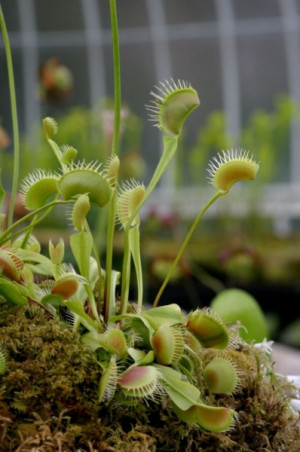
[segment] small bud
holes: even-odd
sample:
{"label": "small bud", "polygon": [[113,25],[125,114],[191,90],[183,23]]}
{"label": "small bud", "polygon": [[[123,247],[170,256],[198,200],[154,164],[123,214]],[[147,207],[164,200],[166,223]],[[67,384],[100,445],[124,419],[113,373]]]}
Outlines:
{"label": "small bud", "polygon": [[63,261],[65,249],[64,243],[63,239],[60,239],[60,240],[56,246],[54,245],[53,244],[51,240],[49,242],[49,253],[52,264],[57,265],[61,264]]}
{"label": "small bud", "polygon": [[88,195],[84,194],[78,197],[75,202],[73,207],[72,214],[72,221],[74,226],[78,231],[82,231],[84,229],[84,225],[86,218],[87,215],[90,210],[90,203]]}
{"label": "small bud", "polygon": [[212,160],[209,164],[208,172],[210,173],[209,179],[213,186],[219,190],[224,192],[228,192],[232,186],[237,182],[245,180],[254,180],[259,169],[259,165],[253,159],[251,155],[246,151],[231,150],[226,152],[224,151]]}
{"label": "small bud", "polygon": [[56,135],[58,128],[57,123],[54,119],[50,117],[47,117],[43,119],[43,124],[46,135],[48,139],[54,138],[52,137],[55,135]]}

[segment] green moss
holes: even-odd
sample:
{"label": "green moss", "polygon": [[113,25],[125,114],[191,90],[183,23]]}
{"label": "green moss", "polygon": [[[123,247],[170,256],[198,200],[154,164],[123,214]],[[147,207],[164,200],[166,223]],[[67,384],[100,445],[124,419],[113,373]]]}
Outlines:
{"label": "green moss", "polygon": [[[127,452],[158,451],[203,451],[207,452],[264,451],[283,451],[296,452],[300,450],[300,421],[289,408],[285,392],[285,383],[280,381],[273,375],[267,377],[259,371],[262,358],[249,346],[240,350],[229,350],[229,358],[234,361],[241,374],[240,384],[235,394],[224,396],[202,393],[204,400],[220,406],[229,406],[238,412],[238,418],[234,427],[226,433],[212,433],[195,426],[189,426],[179,420],[164,398],[158,403],[141,404],[134,408],[98,405],[96,396],[101,372],[94,355],[82,343],[79,336],[55,320],[48,320],[41,309],[35,306],[27,308],[17,308],[2,304],[0,308],[0,343],[7,360],[6,372],[0,376],[0,452],[21,451],[56,452],[60,450],[70,452],[123,451]],[[202,350],[201,357],[204,363],[209,362],[218,351]]]}

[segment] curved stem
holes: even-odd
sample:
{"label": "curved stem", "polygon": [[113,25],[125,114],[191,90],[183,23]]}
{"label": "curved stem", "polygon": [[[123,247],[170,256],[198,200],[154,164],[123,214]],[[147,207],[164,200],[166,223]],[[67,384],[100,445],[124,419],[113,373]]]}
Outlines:
{"label": "curved stem", "polygon": [[8,75],[11,107],[14,148],[13,181],[12,179],[11,197],[8,215],[8,226],[11,226],[13,219],[13,215],[16,196],[19,176],[19,160],[20,156],[19,147],[19,138],[18,123],[17,110],[15,89],[13,68],[12,59],[9,40],[6,26],[1,6],[0,4],[0,24],[2,32],[6,54]]}
{"label": "curved stem", "polygon": [[172,275],[191,237],[197,226],[204,214],[211,205],[220,197],[227,193],[223,191],[217,191],[214,195],[209,201],[203,208],[194,221],[180,248],[175,259],[172,264],[166,277],[153,303],[153,307],[156,307],[162,294]]}

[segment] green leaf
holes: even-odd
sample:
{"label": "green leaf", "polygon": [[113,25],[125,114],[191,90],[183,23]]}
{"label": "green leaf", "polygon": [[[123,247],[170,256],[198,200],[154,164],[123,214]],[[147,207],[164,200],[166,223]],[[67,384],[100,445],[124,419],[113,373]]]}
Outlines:
{"label": "green leaf", "polygon": [[183,375],[179,372],[173,368],[171,367],[158,364],[155,364],[155,367],[159,370],[161,374],[167,378],[170,377],[175,378],[179,380],[182,380]]}
{"label": "green leaf", "polygon": [[111,274],[111,278],[110,282],[111,288],[109,292],[110,293],[109,308],[109,316],[111,316],[115,314],[116,310],[115,304],[116,300],[116,295],[115,297],[116,291],[117,284],[118,286],[120,282],[121,273],[117,271],[112,270]]}
{"label": "green leaf", "polygon": [[154,331],[154,330],[148,320],[143,317],[143,315],[135,314],[119,314],[121,315],[114,316],[109,318],[109,322],[115,322],[123,319],[132,320],[137,320],[143,323],[152,335]]}
{"label": "green leaf", "polygon": [[40,264],[34,264],[26,263],[26,265],[34,274],[48,276],[53,276],[52,269],[49,269],[48,265]]}
{"label": "green leaf", "polygon": [[147,310],[142,314],[144,318],[148,320],[151,325],[156,329],[163,324],[171,326],[172,325],[180,323],[184,320],[180,307],[176,304],[169,304],[169,305],[152,308]]}
{"label": "green leaf", "polygon": [[181,410],[185,411],[192,407],[199,399],[200,395],[200,391],[196,387],[189,383],[165,373],[162,376],[161,383],[163,387],[171,399],[174,404]]}
{"label": "green leaf", "polygon": [[129,230],[129,245],[135,268],[136,276],[137,280],[138,300],[138,312],[140,312],[142,307],[143,297],[143,280],[141,260],[140,245],[140,236],[139,229],[138,225],[137,225]]}
{"label": "green leaf", "polygon": [[70,235],[70,246],[75,259],[78,265],[81,275],[89,281],[90,258],[93,246],[93,239],[91,233],[87,231],[82,231],[75,234]]}
{"label": "green leaf", "polygon": [[147,353],[143,350],[136,349],[132,347],[129,347],[127,351],[128,351],[129,356],[134,360],[136,364],[141,365],[145,365],[152,364],[154,360],[155,356],[155,355],[152,349]]}
{"label": "green leaf", "polygon": [[7,301],[20,306],[26,305],[28,303],[27,298],[23,295],[24,291],[24,288],[10,281],[2,280],[0,280],[0,295],[2,295]]}
{"label": "green leaf", "polygon": [[63,304],[63,298],[61,295],[57,294],[48,294],[44,296],[40,301],[43,305],[45,305],[49,304],[57,308]]}
{"label": "green leaf", "polygon": [[52,264],[50,259],[43,255],[39,253],[32,251],[24,249],[19,248],[17,251],[17,255],[24,261],[32,262],[36,262],[46,265],[44,266],[49,266],[49,270],[52,266]]}
{"label": "green leaf", "polygon": [[121,315],[114,316],[109,318],[108,322],[116,322],[124,319],[129,320],[131,330],[136,331],[138,336],[140,340],[139,342],[143,342],[143,347],[151,348],[151,342],[150,340],[154,332],[155,331],[147,320],[142,315],[136,314],[119,314]]}

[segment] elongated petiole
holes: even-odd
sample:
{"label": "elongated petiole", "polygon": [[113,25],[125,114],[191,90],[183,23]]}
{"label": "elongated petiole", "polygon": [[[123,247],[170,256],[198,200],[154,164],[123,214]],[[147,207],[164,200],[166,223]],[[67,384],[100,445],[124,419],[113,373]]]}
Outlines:
{"label": "elongated petiole", "polygon": [[98,250],[95,241],[90,229],[88,222],[85,219],[85,228],[91,235],[91,237],[93,237],[93,254],[97,264],[97,268],[99,281],[98,280],[99,286],[99,295],[98,300],[96,300],[97,311],[100,307],[100,302],[102,279],[102,271],[101,262]]}
{"label": "elongated petiole", "polygon": [[124,246],[123,261],[122,272],[121,295],[121,302],[120,313],[123,314],[127,312],[129,291],[130,279],[131,257],[130,253],[129,234],[129,229],[125,229]]}
{"label": "elongated petiole", "polygon": [[140,238],[139,229],[138,225],[129,230],[129,238],[130,250],[133,260],[135,268],[136,275],[137,281],[138,296],[137,303],[137,312],[140,313],[142,312],[143,294],[143,280],[141,260],[140,245]]}
{"label": "elongated petiole", "polygon": [[1,6],[0,4],[0,25],[2,32],[4,42],[7,64],[10,97],[12,118],[13,137],[14,145],[13,156],[14,154],[13,172],[13,176],[9,209],[8,215],[8,219],[7,223],[9,228],[12,225],[14,208],[18,185],[20,160],[19,141],[18,119],[17,112],[16,96],[15,91],[14,76],[11,52],[8,34],[4,17]]}
{"label": "elongated petiole", "polygon": [[204,214],[211,205],[220,197],[227,193],[223,191],[217,191],[214,195],[204,207],[198,215],[194,221],[180,248],[175,259],[172,264],[164,281],[153,303],[153,307],[156,307],[164,290],[168,283],[188,243],[191,237],[199,223]]}

